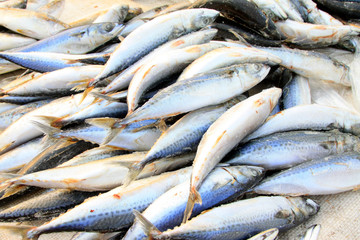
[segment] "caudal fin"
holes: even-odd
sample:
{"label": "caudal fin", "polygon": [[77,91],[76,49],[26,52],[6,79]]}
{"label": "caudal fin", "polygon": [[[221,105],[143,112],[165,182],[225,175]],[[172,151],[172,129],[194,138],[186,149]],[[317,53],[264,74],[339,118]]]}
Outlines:
{"label": "caudal fin", "polygon": [[186,208],[184,212],[183,223],[186,223],[191,216],[193,208],[194,208],[195,203],[197,203],[202,204],[202,200],[200,195],[198,191],[196,190],[195,186],[191,186],[190,191],[190,192]]}
{"label": "caudal fin", "polygon": [[135,209],[133,209],[133,212],[137,221],[140,223],[143,230],[145,234],[146,235],[151,239],[163,239],[161,236],[162,232],[160,231],[147,219],[138,211]]}
{"label": "caudal fin", "polygon": [[129,185],[130,183],[136,179],[144,167],[140,162],[132,165],[129,169],[129,171],[124,180],[124,182],[123,186],[125,187]]}

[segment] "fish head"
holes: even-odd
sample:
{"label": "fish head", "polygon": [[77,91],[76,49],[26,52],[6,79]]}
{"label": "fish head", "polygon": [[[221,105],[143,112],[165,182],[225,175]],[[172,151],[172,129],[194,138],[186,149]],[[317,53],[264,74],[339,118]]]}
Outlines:
{"label": "fish head", "polygon": [[263,177],[265,173],[265,169],[261,167],[253,166],[231,166],[233,167],[222,168],[225,170],[232,176],[237,183],[242,184],[248,181],[244,180],[246,179],[252,182],[258,182]]}
{"label": "fish head", "polygon": [[197,9],[199,12],[194,18],[192,22],[194,28],[196,29],[200,29],[213,23],[218,16],[219,16],[219,12],[215,10],[209,9]]}
{"label": "fish head", "polygon": [[310,199],[308,199],[300,197],[287,197],[287,198],[292,204],[292,210],[295,214],[295,218],[294,221],[297,222],[301,222],[313,215],[314,215],[319,211],[320,207],[316,202]]}
{"label": "fish head", "polygon": [[243,64],[243,68],[245,72],[252,76],[256,79],[264,79],[268,74],[270,70],[270,66],[263,64],[257,64],[253,63],[255,64]]}
{"label": "fish head", "polygon": [[112,38],[119,34],[120,32],[124,27],[124,25],[123,24],[119,24],[111,22],[107,22],[105,23],[100,23],[100,25],[98,27],[98,31],[102,34],[111,38]]}

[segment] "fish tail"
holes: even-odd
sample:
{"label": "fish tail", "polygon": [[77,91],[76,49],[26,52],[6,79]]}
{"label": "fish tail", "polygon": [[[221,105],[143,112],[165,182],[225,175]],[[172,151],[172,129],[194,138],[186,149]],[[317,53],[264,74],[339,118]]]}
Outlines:
{"label": "fish tail", "polygon": [[129,171],[125,178],[123,186],[125,187],[129,185],[130,183],[136,179],[144,167],[143,164],[139,163],[134,163],[129,169]]}
{"label": "fish tail", "polygon": [[190,217],[195,204],[196,203],[202,204],[202,200],[200,195],[198,191],[197,191],[195,186],[191,186],[190,191],[190,192],[186,208],[184,212],[183,223],[186,223]]}
{"label": "fish tail", "polygon": [[79,106],[87,96],[94,88],[94,86],[89,86],[91,87],[87,87],[84,91],[82,95],[82,97],[79,103]]}
{"label": "fish tail", "polygon": [[34,124],[36,128],[37,128],[42,132],[46,134],[49,138],[56,138],[55,136],[56,134],[61,132],[61,130],[55,127],[40,122],[36,120],[30,120],[32,124]]}
{"label": "fish tail", "polygon": [[162,232],[160,231],[147,219],[138,211],[135,209],[133,209],[133,212],[137,221],[139,222],[145,234],[146,235],[150,238],[148,239],[166,239],[162,237],[161,238]]}
{"label": "fish tail", "polygon": [[23,239],[26,239],[37,240],[39,237],[41,233],[41,231],[37,230],[37,227],[35,227],[33,228],[28,231],[27,230],[26,237]]}

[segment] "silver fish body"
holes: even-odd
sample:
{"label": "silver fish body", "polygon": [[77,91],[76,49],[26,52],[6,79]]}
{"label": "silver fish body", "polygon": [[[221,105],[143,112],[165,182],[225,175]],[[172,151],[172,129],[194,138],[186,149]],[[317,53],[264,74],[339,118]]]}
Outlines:
{"label": "silver fish body", "polygon": [[[94,79],[93,84],[109,76],[121,71],[158,46],[169,40],[193,31],[198,30],[213,22],[219,13],[217,11],[208,9],[189,9],[187,10],[181,10],[164,15],[158,17],[139,27],[126,37],[119,45],[106,64],[103,72]],[[146,38],[142,37],[145,35],[147,36]]]}
{"label": "silver fish body", "polygon": [[220,162],[222,158],[246,136],[257,128],[263,123],[277,102],[281,94],[281,89],[277,88],[270,88],[248,98],[232,107],[228,110],[210,126],[202,138],[197,149],[196,156],[194,160],[190,186],[190,192],[187,209],[185,211],[184,220],[187,220],[190,216],[192,208],[196,202],[201,204],[201,198],[197,192],[206,176],[216,164]]}
{"label": "silver fish body", "polygon": [[128,87],[129,84],[134,75],[141,66],[146,63],[151,62],[151,59],[160,54],[169,51],[193,45],[207,42],[214,37],[218,30],[212,29],[207,30],[203,30],[191,33],[185,35],[170,41],[161,45],[139,60],[135,63],[130,66],[123,71],[105,88],[104,87],[103,93],[107,93]]}
{"label": "silver fish body", "polygon": [[99,196],[91,198],[50,222],[44,224],[28,232],[28,237],[33,237],[42,233],[67,230],[95,231],[104,230],[118,230],[130,225],[134,219],[132,212],[133,208],[142,211],[159,196],[168,190],[189,178],[191,170],[189,167],[172,172],[164,173],[160,175],[135,181],[125,188],[121,186]]}
{"label": "silver fish body", "polygon": [[261,194],[271,194],[297,196],[304,195],[317,195],[334,194],[357,189],[360,184],[360,155],[356,152],[349,152],[330,156],[325,158],[321,158],[306,162],[289,169],[285,170],[265,179],[257,186],[252,190],[255,192]]}
{"label": "silver fish body", "polygon": [[192,218],[189,222],[173,229],[160,233],[159,232],[151,234],[154,239],[184,238],[199,239],[223,239],[232,240],[245,239],[262,231],[272,228],[279,228],[279,230],[288,229],[301,223],[318,212],[319,206],[315,202],[310,199],[283,197],[277,196],[275,197],[258,197],[226,204],[220,206],[204,212],[196,217]]}
{"label": "silver fish body", "polygon": [[[360,122],[360,115],[355,112],[343,109],[314,104],[310,104],[308,105],[300,105],[282,111],[268,118],[263,125],[244,139],[243,142],[256,138],[278,132],[294,130],[330,130],[336,128],[340,129],[343,131],[352,133],[358,136],[360,132],[359,126]],[[299,116],[303,116],[300,119]]]}
{"label": "silver fish body", "polygon": [[297,75],[287,83],[283,89],[283,94],[282,98],[284,110],[285,109],[299,105],[306,104],[311,104],[311,95],[310,90],[309,79],[306,78],[298,75]]}
{"label": "silver fish body", "polygon": [[249,63],[279,64],[281,61],[281,59],[273,55],[255,48],[247,47],[226,47],[222,48],[216,49],[205,54],[196,60],[187,67],[181,74],[177,80],[180,81],[188,79],[193,77],[198,74],[204,73],[216,69],[229,66],[236,64]]}
{"label": "silver fish body", "polygon": [[[262,168],[247,166],[235,166],[231,167],[216,167],[208,176],[199,190],[199,192],[204,200],[202,205],[198,205],[194,208],[193,215],[194,217],[202,211],[210,208],[224,201],[229,198],[236,197],[260,180],[263,174]],[[181,224],[183,212],[186,206],[186,200],[189,194],[188,189],[189,180],[174,187],[162,195],[151,204],[142,214],[150,221],[161,231],[173,228]],[[135,221],[123,239],[129,240],[142,239],[146,236],[144,233],[139,222]],[[166,209],[165,211],[158,209]]]}
{"label": "silver fish body", "polygon": [[[187,81],[180,81],[161,90],[152,98],[141,107],[136,110],[130,115],[125,118],[118,123],[121,125],[145,119],[154,119],[163,118],[198,109],[203,107],[221,103],[241,94],[263,80],[271,68],[269,66],[257,64],[247,64],[243,65],[236,65],[228,68],[220,69],[213,73],[197,78],[190,79]],[[212,74],[219,75],[219,78],[211,78]]]}
{"label": "silver fish body", "polygon": [[359,138],[350,134],[332,131],[327,132],[305,131],[292,131],[277,133],[261,138],[255,139],[245,144],[240,146],[229,155],[226,157],[226,163],[233,164],[246,164],[260,166],[270,170],[288,168],[310,160],[350,151],[357,151],[360,146],[360,142]]}

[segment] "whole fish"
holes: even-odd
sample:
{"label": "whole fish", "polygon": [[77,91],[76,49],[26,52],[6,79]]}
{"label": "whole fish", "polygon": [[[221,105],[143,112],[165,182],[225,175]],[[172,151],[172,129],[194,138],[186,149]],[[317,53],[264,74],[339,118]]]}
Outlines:
{"label": "whole fish", "polygon": [[338,83],[339,83],[349,87],[350,83],[348,77],[348,67],[341,63],[332,59],[324,54],[316,52],[296,49],[282,48],[268,48],[258,47],[262,50],[272,54],[280,58],[281,60],[281,65],[300,75],[301,75],[310,79],[315,79]]}
{"label": "whole fish", "polygon": [[157,198],[162,194],[171,188],[185,181],[190,175],[191,167],[165,173],[160,175],[135,181],[125,188],[121,186],[99,196],[91,198],[86,201],[49,222],[33,229],[28,232],[28,237],[31,238],[47,232],[51,232],[68,230],[83,231],[110,231],[119,230],[130,225],[134,219],[132,212],[135,209],[142,211]]}
{"label": "whole fish", "polygon": [[181,74],[177,80],[180,81],[188,79],[198,74],[207,72],[216,69],[229,66],[236,64],[247,63],[256,63],[275,64],[279,64],[281,61],[281,59],[273,55],[255,48],[247,47],[225,47],[223,48],[216,49],[205,54],[196,60],[187,67]]}
{"label": "whole fish", "polygon": [[22,36],[17,34],[1,32],[0,35],[0,51],[2,51],[14,48],[25,46],[30,44],[36,42],[36,40],[32,38]]}
{"label": "whole fish", "polygon": [[306,104],[311,104],[311,94],[310,90],[309,79],[306,78],[298,75],[297,75],[293,78],[284,86],[282,98],[283,108],[286,109],[299,105]]}
{"label": "whole fish", "polygon": [[204,43],[209,41],[214,37],[217,32],[217,29],[206,29],[208,30],[203,30],[190,33],[175,39],[163,44],[156,48],[148,54],[143,57],[120,73],[105,89],[104,87],[103,93],[107,93],[128,87],[129,84],[134,75],[141,66],[146,63],[151,63],[151,59],[158,55],[172,50],[179,49],[192,45]]}
{"label": "whole fish", "polygon": [[[262,177],[264,169],[250,166],[234,166],[232,167],[216,167],[208,176],[199,190],[199,192],[203,197],[204,201],[202,205],[198,205],[193,212],[193,216],[195,216],[204,210],[208,209],[225,201],[229,198],[236,197],[258,182]],[[160,231],[164,231],[168,229],[172,229],[181,224],[182,216],[184,210],[186,206],[186,200],[188,196],[188,189],[189,181],[187,181],[174,187],[159,197],[150,205],[146,209],[142,214],[157,227]],[[135,221],[123,239],[126,240],[133,240],[142,239],[146,237],[139,222]],[[166,211],[160,210],[162,209],[166,209]]]}
{"label": "whole fish", "polygon": [[135,74],[130,83],[128,90],[127,100],[128,108],[128,114],[130,114],[136,109],[139,104],[140,99],[143,94],[152,86],[171,75],[181,71],[192,62],[206,53],[212,50],[223,47],[223,45],[219,43],[207,43],[203,44],[185,47],[181,49],[174,50],[165,52],[151,59],[151,60],[148,64],[144,64]]}
{"label": "whole fish", "polygon": [[260,184],[253,189],[254,192],[261,194],[271,194],[297,196],[304,195],[317,195],[334,194],[352,190],[357,190],[360,183],[360,155],[356,152],[348,152],[306,162],[286,170],[280,172],[264,179]]}
{"label": "whole fish", "polygon": [[50,16],[40,13],[33,11],[23,9],[9,8],[0,8],[0,25],[1,25],[13,31],[32,38],[41,39],[51,36],[69,27],[70,26]]}
{"label": "whole fish", "polygon": [[[99,81],[124,69],[132,64],[158,46],[165,42],[190,32],[198,30],[212,23],[219,14],[217,11],[208,9],[189,9],[185,10],[181,10],[160,16],[139,27],[126,37],[119,45],[111,56],[104,69],[90,84],[91,87]],[[142,37],[146,34],[146,38]]]}
{"label": "whole fish", "polygon": [[29,69],[39,72],[49,72],[65,68],[71,67],[82,66],[87,64],[85,63],[93,63],[93,64],[106,62],[107,54],[95,54],[95,56],[81,55],[67,54],[47,52],[0,52],[0,57],[23,67]]}
{"label": "whole fish", "polygon": [[[360,116],[358,113],[350,111],[346,109],[341,109],[336,107],[332,107],[314,104],[310,104],[308,105],[300,105],[282,111],[268,118],[263,125],[244,139],[243,142],[249,141],[249,140],[278,132],[294,130],[324,130],[339,129],[359,136],[360,132],[359,126],[360,122]],[[299,116],[303,116],[300,120]]]}
{"label": "whole fish", "polygon": [[69,95],[75,91],[71,91],[71,89],[76,86],[82,81],[86,82],[88,79],[92,78],[98,74],[104,67],[100,65],[88,65],[86,66],[80,66],[68,67],[43,74],[28,81],[22,84],[20,84],[8,90],[4,90],[5,94],[21,96],[54,96]]}
{"label": "whole fish", "polygon": [[221,103],[241,94],[257,84],[268,74],[270,67],[265,65],[257,64],[247,64],[243,65],[236,65],[228,68],[220,69],[198,78],[195,77],[186,81],[180,81],[161,90],[141,107],[136,110],[130,115],[116,123],[112,123],[111,129],[115,132],[114,128],[123,126],[130,123],[147,119],[161,119],[198,109],[203,107]]}
{"label": "whole fish", "polygon": [[305,48],[308,47],[323,47],[336,44],[342,41],[350,39],[351,37],[359,34],[359,30],[354,27],[347,25],[323,25],[306,23],[302,23],[290,20],[280,21],[276,22],[277,29],[284,37],[286,42]]}
{"label": "whole fish", "polygon": [[309,131],[291,131],[289,132],[283,132],[274,134],[253,140],[240,146],[225,158],[226,163],[231,164],[246,164],[260,166],[270,170],[288,168],[310,160],[325,157],[334,154],[338,154],[349,151],[358,151],[360,146],[360,141],[358,137],[353,135],[336,131],[323,132]]}
{"label": "whole fish", "polygon": [[[53,188],[68,189],[84,191],[103,191],[110,190],[121,185],[123,185],[125,177],[129,170],[129,166],[143,158],[146,153],[140,152],[122,155],[90,162],[73,166],[65,166],[39,171],[8,180],[7,183],[18,185],[24,185],[41,187],[46,188]],[[172,170],[184,166],[193,160],[195,154],[188,154],[186,155],[177,157],[161,159],[150,164],[145,167],[138,177],[139,179],[159,174],[168,170]]]}
{"label": "whole fish", "polygon": [[274,196],[276,197],[260,197],[244,200],[222,205],[206,211],[196,217],[192,218],[190,221],[175,228],[162,232],[157,229],[154,225],[139,213],[134,211],[138,220],[142,223],[145,232],[153,239],[182,239],[186,238],[197,239],[221,239],[234,240],[245,239],[262,231],[272,228],[277,228],[281,230],[287,229],[296,226],[317,213],[320,206],[310,199],[297,198]]}
{"label": "whole fish", "polygon": [[127,184],[137,176],[144,167],[147,164],[158,158],[178,155],[184,153],[184,152],[195,151],[203,135],[214,121],[215,121],[227,110],[245,98],[244,95],[236,98],[232,99],[225,103],[219,105],[202,108],[189,113],[180,119],[162,134],[147,153],[145,157],[138,162],[131,166],[125,185]]}
{"label": "whole fish", "polygon": [[184,215],[184,222],[188,221],[195,203],[201,203],[202,201],[198,191],[204,179],[215,165],[220,162],[222,158],[246,136],[257,128],[263,123],[270,113],[280,97],[281,93],[281,89],[277,88],[270,88],[248,98],[232,107],[228,110],[210,126],[200,141],[194,161],[190,184],[190,192],[187,206]]}

